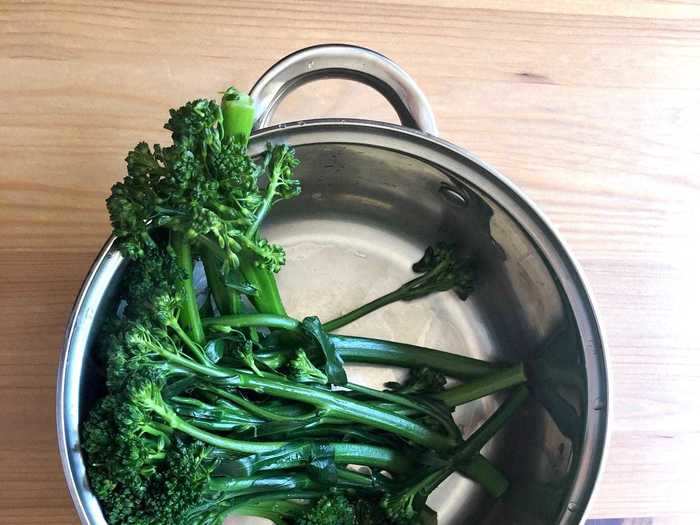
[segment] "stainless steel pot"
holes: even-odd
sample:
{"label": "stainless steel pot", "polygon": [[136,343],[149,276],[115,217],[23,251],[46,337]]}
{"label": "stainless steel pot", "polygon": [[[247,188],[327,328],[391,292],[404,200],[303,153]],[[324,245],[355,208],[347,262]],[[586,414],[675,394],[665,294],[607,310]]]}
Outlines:
{"label": "stainless steel pot", "polygon": [[[313,313],[327,319],[403,283],[425,246],[445,239],[479,255],[481,271],[478,289],[465,303],[446,292],[416,302],[396,304],[358,322],[348,331],[420,344],[487,359],[531,361],[533,395],[525,411],[483,451],[506,472],[513,485],[507,496],[494,504],[471,482],[455,475],[434,494],[429,503],[438,510],[441,524],[483,523],[572,524],[581,521],[601,467],[606,440],[609,392],[602,338],[590,296],[574,260],[536,207],[502,176],[468,152],[437,137],[436,123],[425,97],[407,74],[387,58],[367,49],[339,44],[306,48],[287,57],[267,71],[251,91],[260,106],[250,149],[258,155],[268,141],[293,144],[301,161],[298,172],[304,188],[301,197],[277,206],[265,229],[267,236],[286,247],[289,262],[280,275],[280,285],[290,313],[298,316]],[[59,446],[67,483],[82,523],[105,523],[98,502],[89,490],[79,443],[79,423],[103,388],[90,353],[102,314],[110,303],[126,263],[117,251],[109,238],[90,271],[77,298],[67,332],[58,376],[57,415]],[[311,79],[340,77],[363,82],[377,89],[395,108],[404,126],[364,120],[324,119],[266,127],[275,108],[289,91]],[[460,408],[456,416],[466,433],[498,406],[499,395]],[[352,369],[351,374],[377,384],[385,378],[369,367]]]}

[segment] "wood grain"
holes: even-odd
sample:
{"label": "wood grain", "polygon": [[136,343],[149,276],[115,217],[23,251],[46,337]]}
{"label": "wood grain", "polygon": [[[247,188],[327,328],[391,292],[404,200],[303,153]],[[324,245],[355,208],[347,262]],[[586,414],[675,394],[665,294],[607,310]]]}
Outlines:
{"label": "wood grain", "polygon": [[[298,48],[321,42],[350,42],[374,48],[397,61],[412,74],[432,102],[443,137],[464,146],[506,174],[542,208],[578,257],[594,291],[606,331],[614,374],[614,419],[607,466],[590,516],[659,516],[669,523],[690,523],[700,512],[700,500],[695,494],[695,475],[700,467],[700,346],[696,334],[700,257],[697,230],[700,225],[700,6],[690,1],[651,0],[608,2],[412,0],[327,2],[210,2],[5,1],[0,4],[0,314],[3,342],[0,354],[0,524],[76,523],[55,450],[54,411],[55,372],[65,321],[82,278],[109,230],[102,203],[112,183],[122,176],[125,152],[139,139],[162,141],[165,110],[180,101],[213,93],[232,83],[246,89],[273,61]],[[322,89],[304,89],[286,102],[279,119],[332,115],[395,118],[377,95],[358,106],[359,86],[329,81]]]}

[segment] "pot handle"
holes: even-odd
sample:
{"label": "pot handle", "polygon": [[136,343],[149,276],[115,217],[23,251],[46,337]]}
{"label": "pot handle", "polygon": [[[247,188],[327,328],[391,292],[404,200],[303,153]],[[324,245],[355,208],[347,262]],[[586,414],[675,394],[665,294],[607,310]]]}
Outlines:
{"label": "pot handle", "polygon": [[386,57],[369,49],[351,45],[337,44],[325,44],[309,47],[292,53],[275,64],[255,83],[250,93],[256,103],[254,129],[259,129],[268,125],[274,111],[287,94],[303,84],[319,79],[340,78],[361,82],[375,89],[386,98],[396,111],[403,125],[434,135],[438,134],[434,116],[426,97],[409,75],[395,63]]}

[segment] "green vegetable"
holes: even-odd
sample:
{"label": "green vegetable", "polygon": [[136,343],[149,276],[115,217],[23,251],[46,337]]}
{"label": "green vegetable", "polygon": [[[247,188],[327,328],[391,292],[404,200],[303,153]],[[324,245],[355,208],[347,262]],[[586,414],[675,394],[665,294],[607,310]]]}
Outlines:
{"label": "green vegetable", "polygon": [[253,101],[250,96],[240,92],[231,86],[224,94],[221,106],[224,136],[232,138],[246,144],[249,138],[253,125],[255,110]]}
{"label": "green vegetable", "polygon": [[[403,343],[362,337],[328,334],[329,340],[333,345],[338,355],[344,362],[373,364],[402,367],[412,369],[426,369],[444,375],[465,381],[497,371],[506,365],[488,362],[464,356]],[[262,342],[267,349],[257,353],[258,359],[274,370],[283,367],[292,358],[301,340],[295,337],[280,337],[276,332]],[[254,325],[255,318],[222,316],[224,317],[202,319],[204,326],[216,330],[225,331],[231,326]],[[267,318],[267,324],[288,330],[298,330],[299,322],[284,315],[282,318]],[[313,362],[317,357],[313,348],[304,348]]]}
{"label": "green vegetable", "polygon": [[[413,269],[421,275],[387,295],[324,325],[315,314],[299,320],[287,315],[274,277],[285,261],[283,249],[262,237],[261,227],[277,201],[294,198],[301,189],[293,174],[298,162],[292,149],[283,144],[271,145],[255,160],[247,152],[255,107],[250,97],[231,88],[225,92],[221,104],[200,98],[172,111],[165,127],[172,132],[172,146],[138,144],[127,156],[127,176],[113,187],[107,205],[122,254],[130,260],[118,294],[118,303],[104,322],[96,351],[105,372],[107,392],[90,411],[81,428],[81,446],[86,459],[88,479],[110,525],[219,525],[228,515],[257,516],[281,525],[366,525],[437,524],[437,514],[425,505],[430,492],[454,472],[474,480],[496,499],[509,488],[506,476],[479,453],[482,447],[509,419],[527,396],[524,364],[497,364],[402,343],[336,335],[329,332],[394,301],[413,299],[452,289],[465,300],[475,285],[475,258],[458,256],[454,246],[441,244],[429,249]],[[515,386],[514,393],[488,421],[465,440],[452,415],[454,407]],[[378,390],[348,379],[345,362],[407,367],[408,377]],[[206,276],[206,290],[196,290],[192,279],[200,262]],[[446,375],[460,381],[448,389]]]}
{"label": "green vegetable", "polygon": [[466,380],[485,375],[499,368],[501,365],[487,362],[472,358],[446,352],[424,348],[413,345],[360,337],[335,335],[331,335],[330,338],[342,358],[348,362],[355,362],[399,366],[411,368],[426,368],[457,379]]}
{"label": "green vegetable", "polygon": [[346,496],[339,494],[334,494],[320,498],[312,508],[296,522],[296,525],[354,525],[356,522],[355,512],[353,506]]}
{"label": "green vegetable", "polygon": [[[257,288],[253,301],[271,308],[273,313],[284,313],[271,272],[278,272],[284,261],[284,250],[260,237],[258,229],[274,202],[295,196],[300,190],[299,183],[293,177],[293,169],[297,163],[293,150],[286,145],[270,146],[258,165],[248,156],[246,146],[252,120],[252,105],[247,97],[231,89],[224,96],[223,111],[214,101],[201,99],[188,103],[176,110],[171,110],[171,117],[164,127],[172,132],[173,146],[152,148],[141,142],[127,157],[127,178],[113,186],[107,205],[115,234],[119,237],[122,254],[133,259],[143,258],[147,250],[155,247],[152,231],[153,227],[163,227],[171,232],[171,244],[185,276],[181,283],[183,323],[195,342],[201,342],[202,336],[191,278],[193,245],[209,259],[209,276],[213,275],[212,259],[219,261],[222,276],[212,277],[212,284],[218,281],[227,282],[226,274],[240,269]],[[225,299],[219,282],[215,294],[220,311],[235,313],[236,296]]]}
{"label": "green vegetable", "polygon": [[328,384],[328,376],[320,370],[311,362],[303,349],[298,349],[294,358],[290,361],[288,366],[289,370],[288,375],[294,381],[302,383],[313,383]]}
{"label": "green vegetable", "polygon": [[399,288],[356,309],[335,319],[324,323],[324,328],[328,331],[334,331],[380,308],[397,301],[411,301],[439,291],[454,290],[460,299],[465,300],[473,290],[475,277],[475,263],[472,257],[460,258],[457,253],[455,246],[441,243],[427,249],[422,258],[413,265],[413,270],[422,275],[407,282]]}
{"label": "green vegetable", "polygon": [[[435,466],[417,475],[400,490],[394,493],[389,493],[383,497],[382,504],[390,518],[396,524],[413,524],[425,510],[427,499],[430,493],[462,465],[467,463],[478,454],[480,449],[499,431],[525,401],[528,395],[527,388],[520,386],[511,396],[479,429],[463,443],[453,451],[449,459],[442,465]],[[496,479],[495,484],[500,482]]]}

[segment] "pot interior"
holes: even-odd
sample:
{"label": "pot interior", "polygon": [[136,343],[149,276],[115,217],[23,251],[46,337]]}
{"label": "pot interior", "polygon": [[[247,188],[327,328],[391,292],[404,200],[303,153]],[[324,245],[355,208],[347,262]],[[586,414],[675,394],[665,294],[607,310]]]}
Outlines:
{"label": "pot interior", "polygon": [[[439,240],[457,244],[461,252],[479,257],[479,279],[475,293],[465,302],[449,291],[407,303],[396,303],[347,326],[342,333],[392,339],[489,360],[513,362],[538,358],[537,375],[542,384],[532,390],[540,401],[531,400],[519,416],[490,443],[483,452],[506,473],[513,486],[507,497],[494,505],[476,484],[456,474],[435,492],[428,503],[439,511],[440,524],[453,525],[473,522],[547,524],[559,521],[578,461],[577,444],[581,441],[585,419],[586,375],[577,328],[570,315],[568,302],[545,260],[526,233],[502,207],[464,179],[417,158],[398,151],[367,145],[337,143],[297,145],[303,189],[300,198],[279,204],[265,227],[268,238],[285,246],[288,262],[278,277],[286,306],[292,316],[316,315],[327,320],[396,288],[412,276],[411,265],[420,258],[425,248]],[[456,418],[466,436],[496,409],[503,396],[494,395],[458,408]],[[400,378],[402,371],[353,366],[350,377],[380,387],[384,381]]]}
{"label": "pot interior", "polygon": [[[260,132],[251,147],[262,148],[267,140],[283,140],[295,146],[301,162],[298,171],[304,189],[298,199],[276,205],[266,225],[266,237],[286,247],[287,263],[279,275],[281,293],[291,316],[317,315],[326,320],[393,289],[412,276],[411,265],[419,259],[426,247],[439,241],[454,242],[463,253],[479,257],[479,278],[475,292],[464,302],[448,291],[412,302],[394,304],[347,326],[344,333],[391,339],[485,359],[508,362],[529,361],[532,396],[519,415],[482,450],[511,480],[511,490],[498,502],[490,501],[477,485],[455,474],[428,500],[443,525],[471,523],[520,524],[579,523],[600,466],[605,430],[604,402],[607,396],[602,348],[592,310],[574,267],[550,230],[520,196],[476,161],[440,142],[395,127],[380,145],[368,145],[377,131],[358,125],[355,133],[321,125],[300,127],[297,135],[281,129]],[[59,415],[65,436],[64,465],[79,513],[90,523],[102,523],[96,500],[88,492],[77,440],[78,423],[105,388],[90,353],[99,329],[99,319],[111,301],[125,263],[109,244],[87,282],[76,307],[59,388]],[[496,409],[503,395],[494,395],[458,408],[455,416],[466,436]],[[401,377],[402,371],[353,366],[350,370],[351,380],[376,386]],[[397,147],[405,139],[412,143]],[[228,522],[253,523],[239,519]]]}

